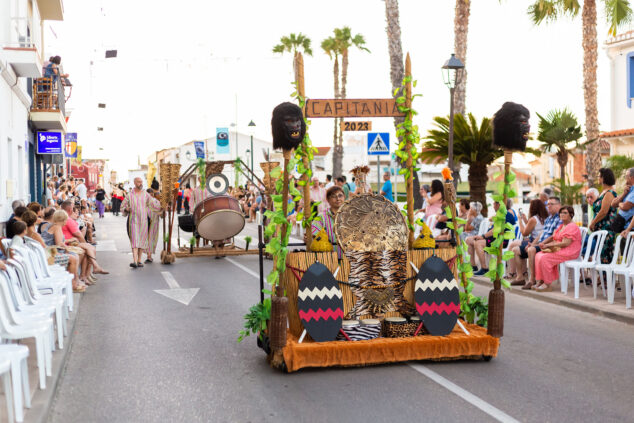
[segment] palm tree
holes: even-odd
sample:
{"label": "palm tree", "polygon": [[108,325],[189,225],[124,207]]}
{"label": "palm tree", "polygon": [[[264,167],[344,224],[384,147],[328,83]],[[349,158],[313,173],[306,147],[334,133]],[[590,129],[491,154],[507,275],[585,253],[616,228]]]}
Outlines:
{"label": "palm tree", "polygon": [[[334,58],[333,75],[334,73],[334,95],[335,99],[340,98],[339,71],[339,57],[341,53],[339,47],[339,46],[334,37],[328,37],[322,41],[321,46],[322,50],[332,59]],[[334,151],[336,151],[338,145],[339,127],[339,119],[334,118],[333,143],[334,148],[333,151],[333,173],[334,175],[335,161],[335,156]],[[342,154],[339,158],[339,167],[341,168]]]}
{"label": "palm tree", "polygon": [[[401,95],[401,85],[404,78],[404,60],[401,39],[401,32],[399,20],[399,9],[398,0],[385,0],[386,12],[388,49],[390,58],[390,77],[392,85],[392,92],[395,99]],[[413,184],[414,206],[417,210],[422,207],[423,201],[419,189],[420,185],[417,172],[413,172]],[[398,126],[405,120],[401,117],[394,117],[394,127],[398,130]],[[397,158],[401,164],[403,166],[401,160]],[[398,142],[402,141],[401,137]]]}
{"label": "palm tree", "polygon": [[[473,114],[469,113],[466,119],[463,115],[457,114],[454,118],[454,160],[469,166],[468,178],[470,198],[482,203],[486,214],[486,185],[488,180],[487,169],[488,165],[503,155],[503,151],[496,148],[492,145],[492,127],[490,118],[483,118],[479,126]],[[449,117],[435,117],[434,122],[437,129],[430,129],[420,155],[422,161],[435,162],[448,159]]]}
{"label": "palm tree", "polygon": [[[596,180],[598,170],[601,166],[601,162],[599,142],[599,128],[597,104],[597,59],[598,55],[597,26],[597,0],[584,0],[581,13],[582,17],[582,46],[584,54],[583,67],[583,82],[585,109],[585,122],[586,136],[590,143],[587,150],[586,165],[590,187]],[[578,0],[537,0],[528,8],[528,14],[536,25],[545,21],[550,22],[555,21],[561,16],[578,16],[581,8]],[[609,25],[609,35],[615,36],[619,26],[630,21],[632,17],[632,11],[629,0],[603,0],[607,24]]]}
{"label": "palm tree", "polygon": [[280,53],[282,54],[286,52],[293,53],[293,63],[294,77],[295,81],[299,81],[298,73],[297,60],[300,49],[306,54],[312,56],[311,39],[300,32],[299,34],[292,33],[288,36],[282,36],[280,39],[280,44],[275,45],[272,50],[275,53]]}
{"label": "palm tree", "polygon": [[[335,98],[346,99],[346,90],[349,61],[349,48],[354,47],[370,52],[365,46],[365,39],[360,33],[353,36],[350,28],[346,26],[334,29],[334,37],[330,37],[322,41],[322,48],[330,57],[335,56],[334,70],[335,76]],[[342,175],[343,143],[343,139],[341,129],[337,119],[335,119],[335,130],[333,156],[333,177],[338,177]],[[339,54],[341,57],[341,83],[339,86],[339,75],[338,60]]]}
{"label": "palm tree", "polygon": [[573,155],[574,149],[583,147],[578,141],[582,136],[581,128],[577,121],[577,118],[568,109],[564,108],[563,110],[553,110],[549,112],[546,118],[537,113],[539,119],[537,139],[542,143],[541,150],[548,153],[555,152],[560,169],[560,180],[565,182],[566,171],[565,169],[567,164],[569,155]]}
{"label": "palm tree", "polygon": [[466,86],[467,74],[466,65],[467,43],[471,0],[456,0],[454,23],[454,52],[459,59],[465,64],[465,68],[462,72],[462,76],[455,88],[454,96],[454,113],[464,115],[466,108]]}

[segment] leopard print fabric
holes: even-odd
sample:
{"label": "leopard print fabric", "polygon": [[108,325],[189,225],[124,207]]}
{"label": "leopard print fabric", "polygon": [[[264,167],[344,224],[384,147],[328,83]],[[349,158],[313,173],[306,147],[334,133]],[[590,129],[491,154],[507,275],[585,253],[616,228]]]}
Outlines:
{"label": "leopard print fabric", "polygon": [[[403,316],[409,316],[415,313],[414,307],[404,298],[407,258],[407,251],[387,251],[371,252],[349,251],[345,253],[350,263],[350,273],[348,281],[351,285],[351,290],[355,296],[355,303],[345,319],[358,318],[365,316],[376,318],[384,317],[385,313],[397,311]],[[379,286],[385,288],[362,288]]]}

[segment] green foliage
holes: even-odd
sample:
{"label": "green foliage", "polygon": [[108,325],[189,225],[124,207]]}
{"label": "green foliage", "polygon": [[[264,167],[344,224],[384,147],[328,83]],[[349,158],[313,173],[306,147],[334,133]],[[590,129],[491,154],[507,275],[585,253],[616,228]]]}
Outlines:
{"label": "green foliage", "polygon": [[624,174],[627,169],[634,167],[634,158],[630,156],[620,155],[615,155],[609,157],[606,162],[606,167],[612,169],[617,180],[624,179]]}
{"label": "green foliage", "polygon": [[164,242],[168,243],[170,241],[170,237],[168,233],[166,233],[163,238]]}
{"label": "green foliage", "polygon": [[189,242],[190,246],[194,246],[196,243],[196,238],[197,237],[194,236],[190,237]]}
{"label": "green foliage", "polygon": [[267,322],[270,318],[271,310],[271,298],[266,298],[263,303],[258,303],[252,306],[244,317],[245,320],[244,325],[244,329],[239,332],[238,342],[240,342],[246,337],[258,333],[261,338],[261,332],[265,331],[267,327]]}
{"label": "green foliage", "polygon": [[[543,22],[555,22],[560,16],[573,17],[578,16],[581,9],[579,0],[536,0],[528,9],[529,16],[536,26]],[[608,35],[615,36],[619,27],[624,24],[631,22],[632,16],[632,10],[628,0],[603,0],[605,12],[605,22],[609,28]]]}
{"label": "green foliage", "polygon": [[[497,193],[492,196],[493,200],[499,203],[500,207],[492,219],[494,240],[490,246],[485,248],[485,252],[489,253],[492,257],[488,266],[489,270],[485,275],[494,283],[498,278],[502,286],[510,288],[509,282],[504,279],[504,265],[501,261],[507,261],[511,256],[507,254],[500,256],[500,247],[505,240],[514,240],[513,225],[506,222],[506,218],[507,210],[504,199],[504,194],[509,198],[513,198],[518,194],[511,188],[511,184],[516,180],[516,175],[512,172],[505,176],[504,180],[498,184]],[[498,265],[498,258],[501,260]],[[499,174],[493,176],[497,178]]]}
{"label": "green foliage", "polygon": [[[459,225],[467,222],[457,217],[455,221],[459,224],[455,231],[457,244],[456,249],[458,274],[464,291],[460,291],[461,317],[468,323],[475,323],[486,327],[488,312],[488,305],[485,298],[476,296],[471,293],[474,285],[470,279],[473,277],[473,269],[470,263],[470,257],[468,253],[468,247],[465,241],[460,239],[460,236],[464,231],[463,227]],[[451,210],[446,206],[445,210],[449,218],[451,215]],[[475,322],[476,316],[478,320]],[[452,224],[448,223],[448,226]]]}
{"label": "green foliage", "polygon": [[245,236],[244,241],[248,244],[252,242],[252,237],[250,236]]}
{"label": "green foliage", "polygon": [[[395,154],[401,161],[402,167],[399,172],[407,181],[412,171],[415,172],[421,170],[414,165],[418,162],[419,154],[417,147],[420,141],[420,137],[418,125],[413,125],[413,116],[419,114],[413,108],[411,104],[407,108],[406,101],[407,103],[405,86],[411,82],[413,86],[416,86],[416,81],[412,82],[411,76],[406,76],[403,80],[400,88],[396,89],[392,95],[396,95],[400,92],[400,96],[396,97],[396,101],[399,111],[405,113],[405,120],[397,125],[396,136],[400,141]],[[406,162],[411,157],[412,169],[405,167]],[[413,104],[414,98],[422,96],[419,94],[414,94],[411,99]]]}
{"label": "green foliage", "polygon": [[311,42],[310,38],[309,38],[300,32],[299,34],[292,33],[288,36],[282,36],[280,39],[280,44],[275,45],[272,50],[275,54],[276,53],[292,52],[293,54],[297,53],[300,48],[308,55],[312,56]]}
{"label": "green foliage", "polygon": [[562,205],[570,205],[581,204],[582,198],[583,183],[572,184],[568,181],[564,179],[565,180],[559,179],[554,179],[551,183],[556,196],[560,197]]}
{"label": "green foliage", "polygon": [[203,190],[206,183],[206,164],[205,159],[201,158],[200,157],[197,161],[197,169],[199,176],[201,179],[201,188],[203,188]]}
{"label": "green foliage", "polygon": [[[473,114],[469,113],[467,119],[462,115],[458,114],[454,116],[454,137],[453,141],[454,155],[454,160],[470,166],[475,163],[479,163],[487,165],[503,155],[503,151],[498,149],[492,145],[492,127],[490,118],[483,118],[479,126]],[[435,129],[429,130],[420,156],[423,161],[434,162],[448,159],[449,129],[449,117],[434,117]]]}
{"label": "green foliage", "polygon": [[545,152],[550,152],[567,151],[571,155],[573,149],[582,147],[578,141],[582,136],[581,126],[578,124],[576,116],[566,108],[560,110],[558,109],[551,110],[545,118],[538,113],[539,120],[537,140],[542,143],[541,149]]}

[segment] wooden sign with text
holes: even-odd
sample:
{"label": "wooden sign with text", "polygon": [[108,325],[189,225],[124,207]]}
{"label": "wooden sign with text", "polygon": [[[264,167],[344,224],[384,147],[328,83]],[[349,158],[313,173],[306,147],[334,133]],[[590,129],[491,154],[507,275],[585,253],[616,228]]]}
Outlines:
{"label": "wooden sign with text", "polygon": [[306,103],[305,114],[307,118],[330,118],[353,117],[405,117],[405,113],[399,111],[395,99],[308,99]]}
{"label": "wooden sign with text", "polygon": [[372,121],[341,121],[340,123],[341,131],[372,131]]}

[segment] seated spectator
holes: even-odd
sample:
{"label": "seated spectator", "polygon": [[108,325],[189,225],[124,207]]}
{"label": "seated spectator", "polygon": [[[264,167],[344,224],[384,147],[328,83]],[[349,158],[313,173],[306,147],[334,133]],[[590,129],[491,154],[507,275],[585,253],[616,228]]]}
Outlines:
{"label": "seated spectator", "polygon": [[581,248],[581,233],[579,227],[571,220],[574,216],[574,209],[570,206],[563,206],[558,213],[562,223],[555,231],[552,236],[548,238],[539,244],[541,251],[535,256],[535,264],[537,285],[533,289],[538,292],[547,292],[552,291],[551,283],[559,278],[558,267],[560,263],[570,260],[576,259],[579,255]]}
{"label": "seated spectator", "polygon": [[537,253],[541,251],[540,243],[552,236],[556,228],[562,223],[559,216],[559,211],[561,207],[561,203],[559,197],[551,196],[548,201],[547,208],[549,212],[549,216],[544,223],[544,228],[539,238],[535,241],[527,248],[529,268],[530,270],[530,280],[521,288],[525,290],[531,289],[536,284],[535,273],[535,257]]}
{"label": "seated spectator", "polygon": [[[490,247],[495,239],[493,235],[493,224],[483,236],[475,235],[476,236],[467,237],[465,241],[468,246],[468,251],[471,258],[471,263],[472,267],[476,266],[475,260],[476,254],[480,262],[482,268],[473,274],[476,276],[481,276],[489,271],[488,267],[484,267],[489,264],[485,260],[485,254],[484,247]],[[513,225],[516,223],[514,216],[507,210],[506,217],[506,223]],[[494,207],[495,213],[500,208],[500,204],[498,202],[494,202]],[[508,240],[504,240],[503,245],[505,248],[508,244]]]}
{"label": "seated spectator", "polygon": [[67,245],[76,245],[83,249],[87,258],[81,267],[82,269],[80,278],[94,283],[95,278],[91,274],[91,268],[94,268],[94,273],[99,274],[107,274],[109,273],[98,264],[96,257],[96,250],[94,246],[86,242],[85,238],[79,230],[79,226],[76,220],[78,216],[73,209],[73,204],[69,201],[62,203],[61,209],[65,211],[69,217],[62,229]]}
{"label": "seated spectator", "polygon": [[6,224],[6,234],[7,238],[11,238],[12,239],[15,234],[13,232],[13,223],[19,220],[23,213],[27,210],[24,204],[21,200],[17,200],[12,203],[13,209],[13,214],[9,218]]}
{"label": "seated spectator", "polygon": [[626,173],[626,185],[622,194],[614,199],[611,204],[612,207],[618,208],[617,214],[612,221],[611,230],[615,233],[625,233],[625,230],[630,231],[632,227],[632,216],[634,216],[634,191],[631,186],[634,186],[634,168],[630,168]]}
{"label": "seated spectator", "polygon": [[526,250],[539,237],[543,231],[544,223],[548,217],[548,213],[545,204],[539,199],[535,199],[530,202],[529,209],[529,218],[520,210],[519,228],[523,239],[512,241],[509,245],[509,250],[514,252],[514,258],[508,261],[509,267],[509,274],[507,278],[511,281],[511,285],[525,285],[528,274],[526,267],[526,259],[528,259],[528,254]]}
{"label": "seated spectator", "polygon": [[512,214],[515,219],[516,222],[518,219],[517,213],[515,211],[512,207],[513,207],[513,200],[509,198],[506,203],[507,210]]}
{"label": "seated spectator", "polygon": [[13,235],[11,243],[9,247],[9,257],[13,258],[15,254],[15,249],[23,247],[25,243],[24,240],[24,236],[26,236],[27,226],[22,220],[17,220],[12,223],[11,228]]}
{"label": "seated spectator", "polygon": [[78,264],[82,261],[87,267],[87,258],[85,254],[79,256],[69,251],[69,247],[66,246],[62,228],[66,223],[68,216],[64,210],[58,210],[53,213],[51,223],[46,223],[43,227],[42,238],[46,246],[58,248],[55,257],[55,263],[62,265],[63,257],[68,257],[67,261],[68,265],[67,270],[74,275],[73,283],[73,292],[85,292],[85,282],[91,283],[92,282],[80,280]]}
{"label": "seated spectator", "polygon": [[425,218],[435,215],[442,214],[442,206],[444,199],[444,188],[443,184],[440,180],[436,179],[432,181],[431,188],[431,193],[427,193],[423,199],[426,203],[425,214]]}
{"label": "seated spectator", "polygon": [[467,237],[473,236],[477,235],[481,224],[484,218],[481,213],[483,207],[481,203],[476,201],[471,203],[468,212],[465,226],[464,231],[461,235],[461,240],[466,240]]}
{"label": "seated spectator", "polygon": [[46,245],[40,235],[36,230],[36,226],[38,218],[36,214],[32,210],[27,210],[22,216],[22,221],[27,225],[27,229],[26,236],[40,243],[46,249]]}
{"label": "seated spectator", "polygon": [[56,210],[54,207],[49,207],[45,209],[43,216],[42,221],[38,226],[38,233],[42,234],[42,229],[45,224],[50,223],[52,223],[52,217]]}
{"label": "seated spectator", "polygon": [[600,254],[602,263],[606,264],[612,261],[615,237],[615,233],[611,227],[613,222],[616,218],[617,208],[612,205],[614,200],[617,196],[613,188],[616,181],[615,177],[611,169],[602,167],[599,171],[599,182],[603,188],[598,198],[594,202],[592,208],[595,216],[588,226],[590,231],[607,230],[607,234]]}

